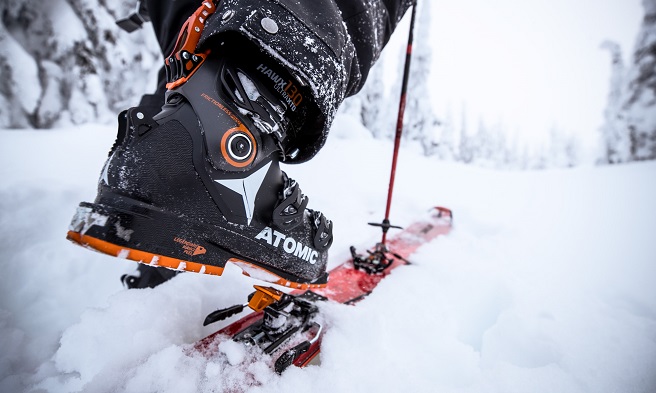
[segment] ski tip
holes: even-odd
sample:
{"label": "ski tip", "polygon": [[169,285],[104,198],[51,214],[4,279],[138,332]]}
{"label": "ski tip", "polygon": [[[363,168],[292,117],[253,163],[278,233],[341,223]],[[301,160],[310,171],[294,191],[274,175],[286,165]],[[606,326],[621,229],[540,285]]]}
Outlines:
{"label": "ski tip", "polygon": [[440,206],[436,206],[431,209],[438,218],[446,218],[450,220],[451,221],[453,221],[453,213],[451,209],[444,207]]}

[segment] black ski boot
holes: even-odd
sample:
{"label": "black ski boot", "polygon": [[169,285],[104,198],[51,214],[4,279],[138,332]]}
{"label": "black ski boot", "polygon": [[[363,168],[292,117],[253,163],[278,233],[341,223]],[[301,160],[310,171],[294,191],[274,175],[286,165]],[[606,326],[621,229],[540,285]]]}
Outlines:
{"label": "black ski boot", "polygon": [[297,183],[280,170],[279,161],[294,156],[295,150],[290,151],[290,135],[304,120],[305,108],[311,97],[295,78],[265,56],[246,57],[252,51],[226,47],[212,53],[184,83],[167,92],[167,99],[162,111],[152,118],[140,108],[133,108],[120,115],[118,138],[102,171],[95,203],[81,203],[69,229],[68,239],[104,253],[151,265],[184,271],[221,275],[227,261],[236,264],[248,275],[262,280],[296,288],[321,287],[327,282],[327,251],[332,242],[332,223],[319,212],[307,208],[308,198],[302,194]]}

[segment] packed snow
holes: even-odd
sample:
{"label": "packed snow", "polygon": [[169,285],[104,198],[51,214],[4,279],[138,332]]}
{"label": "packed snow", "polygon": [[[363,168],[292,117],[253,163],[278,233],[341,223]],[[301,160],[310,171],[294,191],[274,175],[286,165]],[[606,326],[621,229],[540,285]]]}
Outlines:
{"label": "packed snow", "polygon": [[[66,241],[64,233],[79,201],[94,199],[96,182],[116,132],[109,126],[89,125],[48,131],[0,131],[0,250],[4,261],[0,284],[0,392],[217,392],[228,391],[273,392],[303,391],[320,392],[656,392],[656,244],[653,237],[656,232],[656,162],[529,172],[498,171],[442,162],[422,155],[419,144],[407,144],[401,149],[392,213],[393,222],[404,226],[434,205],[448,206],[454,210],[455,226],[451,234],[424,246],[412,258],[413,265],[397,269],[367,298],[356,307],[334,304],[321,306],[327,327],[320,365],[290,369],[279,377],[268,368],[266,357],[229,340],[219,346],[217,354],[209,359],[189,351],[193,343],[216,330],[217,326],[202,327],[204,316],[215,309],[243,302],[256,281],[241,275],[235,266],[219,277],[185,273],[154,289],[124,290],[118,277],[135,269],[135,263],[87,251]],[[284,167],[310,198],[310,206],[324,212],[336,225],[331,264],[342,262],[351,244],[370,244],[379,238],[378,230],[365,224],[383,219],[392,142],[376,139],[355,119],[345,115],[338,117],[326,146],[315,159],[303,165]]]}

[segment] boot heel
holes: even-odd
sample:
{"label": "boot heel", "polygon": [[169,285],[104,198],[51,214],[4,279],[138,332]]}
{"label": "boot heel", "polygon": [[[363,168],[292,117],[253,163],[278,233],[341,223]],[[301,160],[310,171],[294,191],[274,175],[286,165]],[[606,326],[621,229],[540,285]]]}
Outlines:
{"label": "boot heel", "polygon": [[[149,211],[141,207],[139,212],[121,210],[106,206],[82,202],[78,208],[69,227],[67,238],[75,243],[105,254],[154,266],[166,267],[170,269],[216,275],[222,275],[226,263],[233,255],[198,236],[190,225],[176,218],[155,210]],[[176,228],[175,234],[170,228]],[[174,225],[170,225],[173,221],[177,221]]]}

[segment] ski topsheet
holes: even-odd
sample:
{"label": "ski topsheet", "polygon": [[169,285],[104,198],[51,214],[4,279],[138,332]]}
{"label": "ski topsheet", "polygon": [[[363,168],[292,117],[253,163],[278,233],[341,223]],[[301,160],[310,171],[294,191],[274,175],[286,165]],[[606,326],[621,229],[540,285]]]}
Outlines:
{"label": "ski topsheet", "polygon": [[452,215],[450,210],[438,207],[432,209],[428,215],[410,225],[387,240],[385,246],[379,244],[362,254],[351,248],[352,257],[330,271],[328,284],[323,288],[308,290],[297,290],[290,293],[284,293],[272,287],[255,286],[256,291],[250,296],[248,304],[238,305],[214,312],[207,317],[205,325],[227,318],[240,312],[248,306],[255,311],[213,333],[196,344],[195,349],[202,353],[212,356],[221,342],[231,339],[252,346],[257,346],[266,354],[271,355],[277,372],[281,372],[292,364],[299,367],[307,366],[320,352],[322,338],[325,331],[320,321],[317,301],[332,301],[345,304],[355,304],[372,292],[379,283],[396,268],[409,263],[409,257],[422,245],[450,231],[452,222]]}

